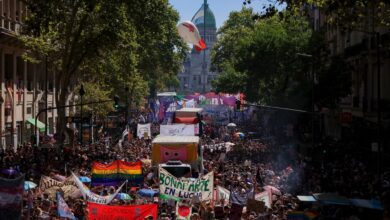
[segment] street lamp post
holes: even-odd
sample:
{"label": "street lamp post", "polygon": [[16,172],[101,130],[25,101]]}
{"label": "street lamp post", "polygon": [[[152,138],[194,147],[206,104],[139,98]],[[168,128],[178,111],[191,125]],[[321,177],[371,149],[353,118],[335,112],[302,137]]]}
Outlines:
{"label": "street lamp post", "polygon": [[[314,113],[315,109],[314,102],[314,89],[315,79],[314,68],[314,64],[312,61],[311,72],[311,93],[311,99],[312,103],[311,103],[312,121],[312,127],[311,125],[312,131],[312,150],[314,150],[315,142],[315,138],[314,140],[315,134],[315,122],[314,124],[315,117]],[[302,53],[296,53],[297,57],[298,56],[304,57],[312,59],[314,55]]]}
{"label": "street lamp post", "polygon": [[128,99],[129,87],[125,87],[126,104],[125,111],[125,126],[127,129],[128,121],[129,105]]}
{"label": "street lamp post", "polygon": [[[52,107],[47,108],[39,110],[35,117],[35,124],[36,126],[37,124],[37,119],[40,115],[41,114],[46,111],[49,110],[61,109],[71,107],[76,107],[84,105],[101,104],[101,103],[114,102],[112,101],[118,102],[116,101],[120,98],[118,97],[114,97],[114,100],[103,100],[99,101],[86,103],[78,104],[68,105]],[[35,133],[37,134],[36,139],[36,145],[38,148],[39,144],[39,129],[35,126]]]}
{"label": "street lamp post", "polygon": [[[46,54],[45,59],[45,106],[47,110],[48,108],[48,65],[47,67],[48,63],[48,57]],[[45,114],[45,133],[47,136],[48,132],[48,111],[46,111]]]}
{"label": "street lamp post", "polygon": [[[206,60],[206,53],[207,47],[203,52],[203,62],[202,66],[203,84],[203,92],[206,92],[207,69]],[[207,5],[207,0],[204,0],[204,12],[203,17],[204,15],[203,28],[203,36],[205,42],[206,40],[206,18],[208,3]]]}
{"label": "street lamp post", "polygon": [[80,143],[82,146],[82,141],[83,125],[83,96],[85,95],[85,91],[82,83],[79,91],[80,99],[81,106],[80,107],[80,119],[81,117],[80,124]]}
{"label": "street lamp post", "polygon": [[[3,149],[5,149],[5,146],[3,146],[3,129],[4,128],[0,127],[0,147]],[[0,97],[0,109],[1,107],[4,103],[4,100],[1,94]],[[0,122],[1,124],[3,119],[4,121],[2,114],[0,117]]]}
{"label": "street lamp post", "polygon": [[380,43],[381,37],[379,32],[375,32],[376,40],[376,48],[377,52],[376,56],[377,60],[377,113],[378,133],[378,156],[380,157],[378,161],[378,168],[377,173],[378,171],[378,176],[381,180],[381,175],[382,155],[381,156],[382,148],[382,132],[381,111],[381,66],[380,47]]}

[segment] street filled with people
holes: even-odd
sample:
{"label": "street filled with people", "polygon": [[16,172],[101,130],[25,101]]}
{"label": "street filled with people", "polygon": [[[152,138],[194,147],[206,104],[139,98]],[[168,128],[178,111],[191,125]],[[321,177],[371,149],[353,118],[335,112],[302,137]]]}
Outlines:
{"label": "street filled with people", "polygon": [[[297,150],[296,144],[281,143],[277,140],[260,136],[255,138],[248,137],[247,127],[206,124],[200,142],[202,149],[202,167],[192,178],[198,178],[209,173],[213,175],[213,193],[210,200],[192,197],[189,201],[161,197],[159,168],[152,163],[152,142],[158,132],[159,123],[152,123],[150,136],[138,137],[130,126],[119,142],[103,131],[95,143],[82,145],[76,143],[62,148],[42,148],[26,143],[15,150],[11,148],[3,149],[0,154],[0,164],[2,181],[24,177],[24,181],[22,219],[60,219],[64,217],[82,219],[115,219],[106,216],[98,218],[91,217],[90,203],[95,202],[111,207],[135,207],[152,204],[157,206],[157,214],[140,214],[136,219],[255,219],[263,220],[292,219],[381,219],[385,215],[383,210],[389,203],[389,170],[383,170],[383,175],[378,176],[376,172],[371,172],[365,162],[348,155],[315,161]],[[108,165],[116,161],[131,162],[142,161],[142,181],[135,183],[127,182],[114,185],[93,184],[94,178],[93,168],[96,163]],[[358,199],[368,201],[378,201],[380,208],[376,209],[344,203],[349,199]],[[187,217],[180,217],[178,203],[182,203],[190,209]],[[316,199],[310,201],[299,199],[299,194]],[[341,150],[329,147],[327,154]],[[89,193],[99,196],[100,200],[93,200]],[[77,184],[76,177],[81,181],[85,188]],[[106,201],[111,194],[115,196]],[[66,204],[66,208],[58,209]],[[45,178],[52,179],[47,182]]]}

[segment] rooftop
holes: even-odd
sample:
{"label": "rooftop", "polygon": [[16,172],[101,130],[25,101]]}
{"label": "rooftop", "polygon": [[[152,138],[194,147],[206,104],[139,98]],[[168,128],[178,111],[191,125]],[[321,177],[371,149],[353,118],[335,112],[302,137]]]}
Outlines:
{"label": "rooftop", "polygon": [[197,136],[161,136],[159,135],[153,139],[152,143],[198,143],[199,141],[199,137]]}
{"label": "rooftop", "polygon": [[211,10],[206,0],[206,13],[204,13],[205,4],[202,4],[201,8],[196,12],[192,19],[192,21],[198,28],[203,28],[204,20],[204,15],[206,15],[206,28],[211,28],[216,29],[216,23],[214,14]]}

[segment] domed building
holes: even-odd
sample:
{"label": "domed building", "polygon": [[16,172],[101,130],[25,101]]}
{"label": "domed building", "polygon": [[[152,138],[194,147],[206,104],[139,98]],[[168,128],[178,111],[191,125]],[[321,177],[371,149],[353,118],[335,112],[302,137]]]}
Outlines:
{"label": "domed building", "polygon": [[200,92],[205,92],[210,91],[211,87],[211,81],[217,77],[217,73],[210,71],[210,53],[213,46],[216,40],[216,30],[217,32],[215,17],[209,6],[206,1],[195,14],[192,19],[192,21],[197,27],[207,47],[206,49],[200,52],[196,51],[193,47],[191,51],[187,56],[187,58],[183,65],[183,69],[178,75],[180,81],[180,85],[179,92],[185,93]]}

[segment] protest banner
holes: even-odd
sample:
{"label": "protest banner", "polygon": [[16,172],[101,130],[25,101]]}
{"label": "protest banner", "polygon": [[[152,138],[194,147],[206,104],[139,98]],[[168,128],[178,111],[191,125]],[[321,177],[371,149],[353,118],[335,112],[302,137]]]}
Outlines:
{"label": "protest banner", "polygon": [[173,124],[171,125],[160,125],[160,135],[165,136],[195,136],[195,128],[194,124]]}
{"label": "protest banner", "polygon": [[216,202],[216,204],[221,204],[222,201],[224,203],[221,205],[227,205],[229,204],[230,196],[230,191],[223,187],[219,186],[217,186],[215,190],[216,192],[215,198],[214,199]]}
{"label": "protest banner", "polygon": [[76,219],[72,211],[71,211],[59,192],[56,193],[57,201],[57,210],[59,217],[64,218],[70,219],[72,220],[76,220]]}
{"label": "protest banner", "polygon": [[122,206],[114,206],[104,205],[93,203],[88,203],[88,219],[99,220],[120,219],[143,220],[145,219],[145,217],[151,216],[155,219],[157,219],[157,204],[136,205]]}
{"label": "protest banner", "polygon": [[214,144],[206,145],[203,146],[204,149],[216,150],[220,150],[221,149],[226,148],[226,143],[224,142],[222,143],[218,143]]}
{"label": "protest banner", "polygon": [[197,179],[183,178],[178,179],[172,175],[164,169],[160,167],[159,170],[160,197],[164,198],[172,198],[187,199],[191,199],[194,197],[198,197],[200,201],[208,201],[212,200],[213,196],[213,171]]}
{"label": "protest banner", "polygon": [[39,188],[41,192],[46,193],[50,196],[49,197],[53,199],[56,198],[56,191],[60,191],[64,192],[64,197],[66,198],[70,197],[72,198],[76,198],[80,195],[80,191],[77,186],[73,179],[73,177],[71,176],[67,178],[63,181],[58,181],[54,179],[47,176],[42,176],[39,184]]}
{"label": "protest banner", "polygon": [[145,124],[138,124],[137,127],[137,136],[139,139],[144,138],[145,140],[145,137],[150,138],[151,138],[151,124],[149,123]]}
{"label": "protest banner", "polygon": [[268,190],[263,192],[262,192],[255,195],[255,200],[264,202],[265,206],[269,208],[271,208],[272,204],[272,194],[270,190]]}
{"label": "protest banner", "polygon": [[73,173],[72,174],[73,178],[76,184],[80,190],[83,197],[90,202],[101,204],[107,204],[111,202],[119,192],[125,184],[126,182],[121,185],[116,191],[116,192],[110,195],[106,196],[101,196],[94,193],[80,181],[78,177]]}
{"label": "protest banner", "polygon": [[0,178],[0,219],[12,220],[16,220],[20,219],[21,215],[23,199],[24,185],[24,175],[14,179]]}

